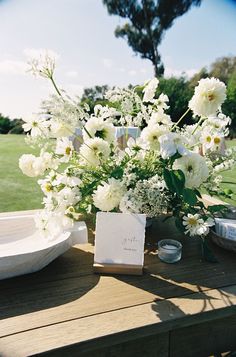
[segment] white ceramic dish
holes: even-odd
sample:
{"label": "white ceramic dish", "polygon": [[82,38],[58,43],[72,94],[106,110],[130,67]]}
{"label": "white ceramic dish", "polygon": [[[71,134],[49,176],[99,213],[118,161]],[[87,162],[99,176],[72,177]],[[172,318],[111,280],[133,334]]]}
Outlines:
{"label": "white ceramic dish", "polygon": [[48,241],[40,236],[37,232],[35,227],[33,215],[21,215],[17,216],[0,217],[0,280],[15,276],[31,273],[40,270],[66,251],[73,245],[87,242],[87,228],[85,222],[77,222],[71,232],[66,232],[62,234],[56,239],[52,241]]}

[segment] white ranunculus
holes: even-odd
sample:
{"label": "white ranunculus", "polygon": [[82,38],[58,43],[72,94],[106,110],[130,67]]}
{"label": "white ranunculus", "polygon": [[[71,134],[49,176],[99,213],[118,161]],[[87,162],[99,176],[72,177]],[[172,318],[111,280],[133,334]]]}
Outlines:
{"label": "white ranunculus", "polygon": [[25,154],[21,156],[19,160],[19,166],[23,173],[28,176],[31,177],[36,177],[44,174],[46,167],[44,161],[42,157],[36,157],[35,155],[29,154]]}
{"label": "white ranunculus", "polygon": [[121,200],[125,192],[124,186],[123,186],[121,181],[112,178],[108,180],[108,183],[105,182],[101,185],[99,185],[93,195],[93,200],[95,207],[99,208],[102,211],[110,211],[119,206]]}
{"label": "white ranunculus", "polygon": [[159,80],[157,78],[153,78],[153,79],[149,81],[143,90],[144,95],[143,98],[143,102],[151,102],[153,99],[155,95],[156,90],[159,83]]}
{"label": "white ranunculus", "polygon": [[140,136],[143,141],[149,148],[154,150],[159,149],[159,142],[158,140],[161,135],[165,134],[168,130],[165,125],[153,124],[153,125],[149,125],[141,131],[141,136]]}
{"label": "white ranunculus", "polygon": [[74,150],[72,142],[66,137],[62,137],[62,138],[57,139],[57,143],[55,151],[56,154],[61,155],[60,161],[64,162],[68,162],[72,156],[73,150]]}
{"label": "white ranunculus", "polygon": [[108,142],[100,138],[91,138],[93,139],[89,139],[81,146],[80,151],[81,157],[85,164],[92,166],[96,166],[100,164],[101,161],[108,159],[109,156],[111,151]]}
{"label": "white ranunculus", "polygon": [[209,171],[204,157],[196,153],[191,152],[189,155],[186,155],[178,159],[176,159],[173,165],[173,169],[177,170],[181,170],[184,173],[185,177],[185,187],[190,188],[197,188],[207,179],[209,175]]}
{"label": "white ranunculus", "polygon": [[115,138],[115,128],[113,124],[105,121],[101,117],[97,118],[98,117],[93,117],[88,120],[88,121],[85,126],[85,129],[83,129],[83,135],[84,141],[85,141],[92,137],[92,138],[97,137],[101,138],[109,142],[110,143],[114,142]]}
{"label": "white ranunculus", "polygon": [[163,159],[167,159],[174,155],[177,152],[182,155],[187,155],[188,151],[183,144],[184,144],[185,141],[183,137],[176,133],[169,133],[163,135],[159,137],[160,149],[160,153]]}
{"label": "white ranunculus", "polygon": [[226,98],[226,87],[224,83],[213,77],[209,78],[201,79],[197,87],[195,87],[195,91],[193,96],[189,103],[189,108],[193,111],[194,115],[198,115],[204,117],[210,116],[215,114],[222,104]]}

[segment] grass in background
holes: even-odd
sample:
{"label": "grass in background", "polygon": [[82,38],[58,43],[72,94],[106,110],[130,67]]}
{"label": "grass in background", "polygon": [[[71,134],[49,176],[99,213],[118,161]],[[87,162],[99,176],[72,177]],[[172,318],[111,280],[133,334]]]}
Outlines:
{"label": "grass in background", "polygon": [[[24,175],[22,173],[18,166],[19,157],[25,153],[39,154],[36,150],[34,152],[25,142],[25,135],[0,135],[0,212],[34,209],[41,208],[41,203],[43,195],[37,183],[38,178],[31,178]],[[223,173],[224,181],[228,182],[223,184],[221,185],[225,188],[230,188],[234,193],[232,200],[225,200],[228,202],[236,206],[236,185],[229,182],[236,182],[236,167],[234,170],[230,170]],[[236,145],[236,140],[226,142],[228,146]]]}
{"label": "grass in background", "polygon": [[[236,168],[232,169],[234,170],[229,170],[222,173],[221,174],[223,177],[223,182],[221,186],[224,188],[227,188],[232,190],[233,192],[232,198],[230,199],[225,199],[225,201],[235,206],[236,206]],[[229,147],[236,146],[236,139],[232,140],[228,140],[227,143],[227,147]]]}
{"label": "grass in background", "polygon": [[24,175],[19,168],[18,163],[20,156],[25,153],[39,154],[38,152],[33,150],[25,143],[25,135],[17,135],[9,134],[7,135],[0,135],[0,212],[23,210],[41,208],[41,203],[43,195],[37,183],[38,178],[31,178]]}

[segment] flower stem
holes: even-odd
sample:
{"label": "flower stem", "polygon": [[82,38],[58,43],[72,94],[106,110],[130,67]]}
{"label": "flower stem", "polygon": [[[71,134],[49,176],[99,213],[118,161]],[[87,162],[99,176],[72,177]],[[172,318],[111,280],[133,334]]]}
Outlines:
{"label": "flower stem", "polygon": [[90,138],[92,138],[92,136],[89,132],[85,126],[83,128]]}
{"label": "flower stem", "polygon": [[182,120],[187,114],[190,110],[190,108],[188,108],[185,112],[180,118],[174,125],[171,130],[171,131],[175,129],[179,124]]}
{"label": "flower stem", "polygon": [[203,121],[205,118],[206,117],[201,117],[198,123],[197,124],[197,125],[192,132],[191,135],[193,135],[196,131],[199,126]]}
{"label": "flower stem", "polygon": [[62,95],[55,82],[52,75],[48,78],[51,80],[51,81],[57,93],[63,100],[64,102],[64,99]]}

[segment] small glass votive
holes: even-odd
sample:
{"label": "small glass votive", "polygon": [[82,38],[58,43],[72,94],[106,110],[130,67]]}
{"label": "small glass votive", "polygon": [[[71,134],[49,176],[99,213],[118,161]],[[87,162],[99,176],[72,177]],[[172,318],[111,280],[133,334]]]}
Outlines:
{"label": "small glass votive", "polygon": [[182,244],[178,241],[170,239],[165,239],[158,242],[158,255],[161,261],[168,263],[173,263],[177,262],[181,259],[182,251]]}

